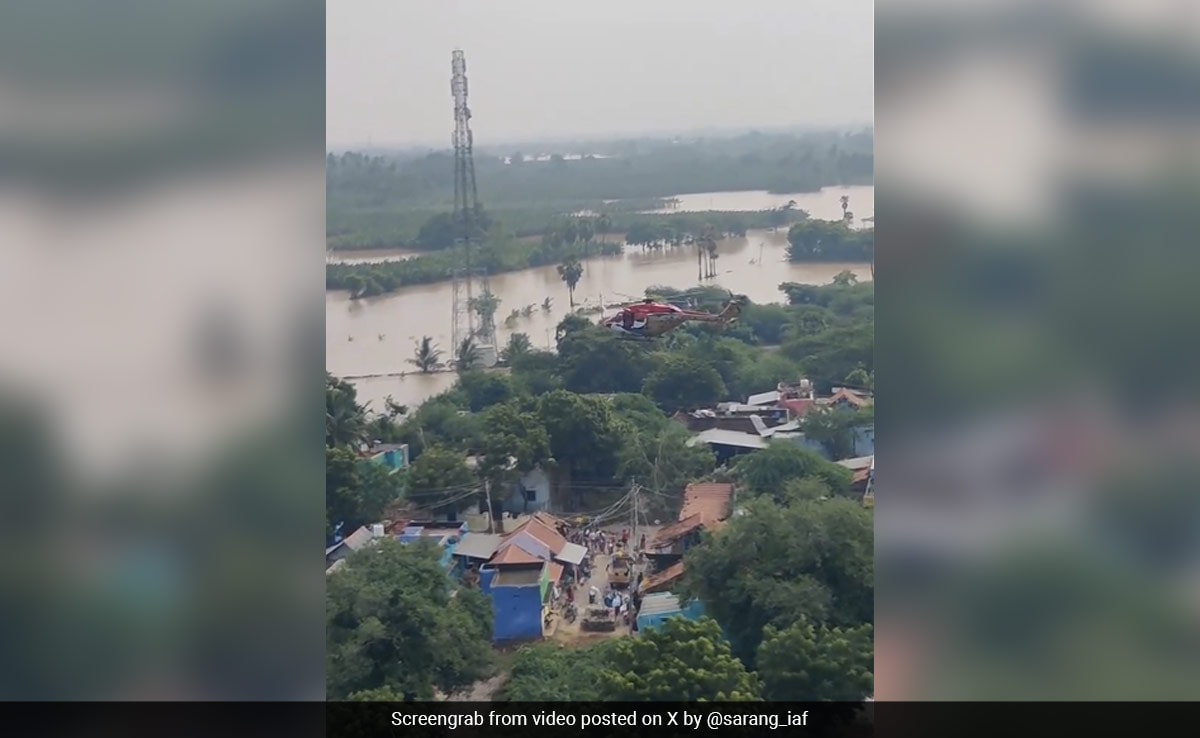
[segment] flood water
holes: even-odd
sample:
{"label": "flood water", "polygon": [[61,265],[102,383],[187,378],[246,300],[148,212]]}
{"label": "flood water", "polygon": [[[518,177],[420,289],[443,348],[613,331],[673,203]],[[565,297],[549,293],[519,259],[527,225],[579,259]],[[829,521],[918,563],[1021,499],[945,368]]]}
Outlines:
{"label": "flood water", "polygon": [[[416,342],[424,335],[432,336],[447,360],[451,353],[451,318],[452,290],[449,282],[405,288],[397,293],[361,300],[350,300],[346,292],[326,293],[326,368],[336,376],[350,378],[358,389],[361,401],[380,411],[387,396],[403,404],[415,405],[449,388],[455,381],[454,373],[420,375],[409,362]],[[641,300],[647,287],[663,285],[680,289],[715,284],[760,303],[784,301],[778,284],[788,281],[821,285],[846,268],[863,280],[870,280],[870,264],[822,263],[793,264],[786,261],[786,231],[752,230],[743,238],[724,239],[718,243],[717,278],[699,281],[695,248],[688,247],[647,254],[630,247],[623,256],[586,260],[584,273],[576,290],[576,304],[594,304]],[[553,265],[490,277],[490,289],[502,300],[496,317],[498,343],[502,346],[513,332],[526,332],[536,347],[552,347],[555,327],[569,311],[567,290]],[[850,189],[851,209],[860,219],[874,214],[872,188],[830,188],[821,194],[829,201],[815,205],[837,212],[826,217],[840,217],[839,197]],[[750,195],[796,199],[798,206],[821,218],[819,207],[802,204],[798,197],[760,193],[713,193],[679,198],[711,197],[716,204],[713,209],[763,209],[762,200],[755,204]],[[518,318],[511,326],[504,323],[511,310],[534,305],[532,316]],[[546,313],[540,306],[545,297],[552,297],[552,309]],[[734,200],[752,204],[745,208],[729,207]],[[587,317],[598,320],[600,315],[594,312]]]}
{"label": "flood water", "polygon": [[647,212],[660,213],[714,211],[758,211],[779,208],[791,201],[795,201],[796,208],[808,212],[811,218],[825,220],[840,220],[843,215],[840,199],[843,195],[849,197],[848,208],[856,217],[855,225],[862,225],[862,218],[874,216],[874,186],[851,186],[847,187],[827,187],[818,192],[774,194],[763,191],[723,192],[676,195],[678,204],[674,207]]}

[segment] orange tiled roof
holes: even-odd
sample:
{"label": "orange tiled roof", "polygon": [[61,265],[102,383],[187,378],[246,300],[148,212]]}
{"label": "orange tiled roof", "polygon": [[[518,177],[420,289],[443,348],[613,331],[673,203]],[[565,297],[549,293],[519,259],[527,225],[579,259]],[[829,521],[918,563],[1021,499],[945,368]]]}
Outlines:
{"label": "orange tiled roof", "polygon": [[543,563],[543,560],[533,555],[526,552],[518,546],[510,545],[503,548],[490,559],[488,563],[495,565],[523,565]]}
{"label": "orange tiled roof", "polygon": [[650,544],[650,548],[659,548],[670,544],[697,529],[702,528],[712,531],[718,530],[722,522],[702,513],[697,513],[685,519],[661,528]]}
{"label": "orange tiled roof", "polygon": [[829,397],[828,403],[832,404],[839,399],[844,399],[857,407],[863,407],[870,404],[870,400],[863,396],[853,391],[842,388]]}
{"label": "orange tiled roof", "polygon": [[543,511],[533,513],[532,518],[556,530],[557,530],[559,525],[566,525],[566,521]]}
{"label": "orange tiled roof", "polygon": [[733,492],[733,485],[726,483],[702,483],[688,485],[685,491],[683,504],[679,516],[680,521],[684,521],[698,514],[709,520],[715,521],[724,520],[729,514],[729,508]]}
{"label": "orange tiled roof", "polygon": [[510,538],[524,531],[546,544],[553,556],[560,553],[568,541],[552,527],[547,525],[536,518],[530,518],[509,534]]}
{"label": "orange tiled roof", "polygon": [[670,585],[681,577],[684,573],[684,563],[681,561],[676,563],[664,570],[650,577],[643,582],[641,591],[645,593],[650,593],[667,589]]}

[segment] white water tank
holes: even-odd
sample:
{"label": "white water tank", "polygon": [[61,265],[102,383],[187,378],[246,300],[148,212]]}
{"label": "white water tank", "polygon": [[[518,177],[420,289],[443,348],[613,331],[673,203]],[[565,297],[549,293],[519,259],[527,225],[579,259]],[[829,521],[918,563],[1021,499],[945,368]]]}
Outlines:
{"label": "white water tank", "polygon": [[384,537],[384,525],[381,523],[376,523],[371,525],[371,531],[372,537],[377,539]]}

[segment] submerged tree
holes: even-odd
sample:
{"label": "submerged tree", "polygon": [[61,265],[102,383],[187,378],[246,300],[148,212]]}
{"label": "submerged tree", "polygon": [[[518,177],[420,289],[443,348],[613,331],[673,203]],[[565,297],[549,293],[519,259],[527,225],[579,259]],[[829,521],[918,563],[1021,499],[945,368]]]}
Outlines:
{"label": "submerged tree", "polygon": [[480,364],[482,359],[479,348],[474,339],[469,337],[465,339],[460,343],[456,360],[456,369],[460,372],[468,371],[474,368]]}
{"label": "submerged tree", "polygon": [[567,285],[569,293],[570,306],[574,309],[574,301],[573,296],[575,289],[581,278],[584,270],[582,265],[577,258],[569,258],[556,268],[560,277]]}
{"label": "submerged tree", "polygon": [[494,317],[500,305],[501,301],[498,297],[489,291],[471,299],[470,306],[480,318],[481,325],[490,325],[494,322]]}
{"label": "submerged tree", "polygon": [[511,362],[513,358],[529,352],[534,348],[528,334],[519,332],[511,334],[507,345],[501,353],[506,362]]}
{"label": "submerged tree", "polygon": [[424,335],[416,347],[413,358],[408,360],[410,364],[416,366],[421,373],[430,373],[442,368],[443,364],[441,360],[442,352],[433,342],[432,338]]}

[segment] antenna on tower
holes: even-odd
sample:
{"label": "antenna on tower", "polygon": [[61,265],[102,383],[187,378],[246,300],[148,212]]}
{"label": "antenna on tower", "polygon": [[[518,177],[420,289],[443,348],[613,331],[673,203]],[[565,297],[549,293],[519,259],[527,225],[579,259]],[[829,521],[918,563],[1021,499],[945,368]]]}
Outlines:
{"label": "antenna on tower", "polygon": [[478,325],[476,319],[477,298],[492,300],[486,269],[479,269],[475,263],[474,243],[481,232],[482,209],[478,201],[473,154],[473,135],[471,131],[465,56],[461,49],[452,52],[452,71],[451,88],[454,105],[455,128],[452,138],[455,172],[454,184],[455,264],[452,277],[453,306],[452,323],[453,350],[457,353],[468,339],[475,339],[482,363],[489,366],[495,363],[496,336],[493,309],[480,310]]}

